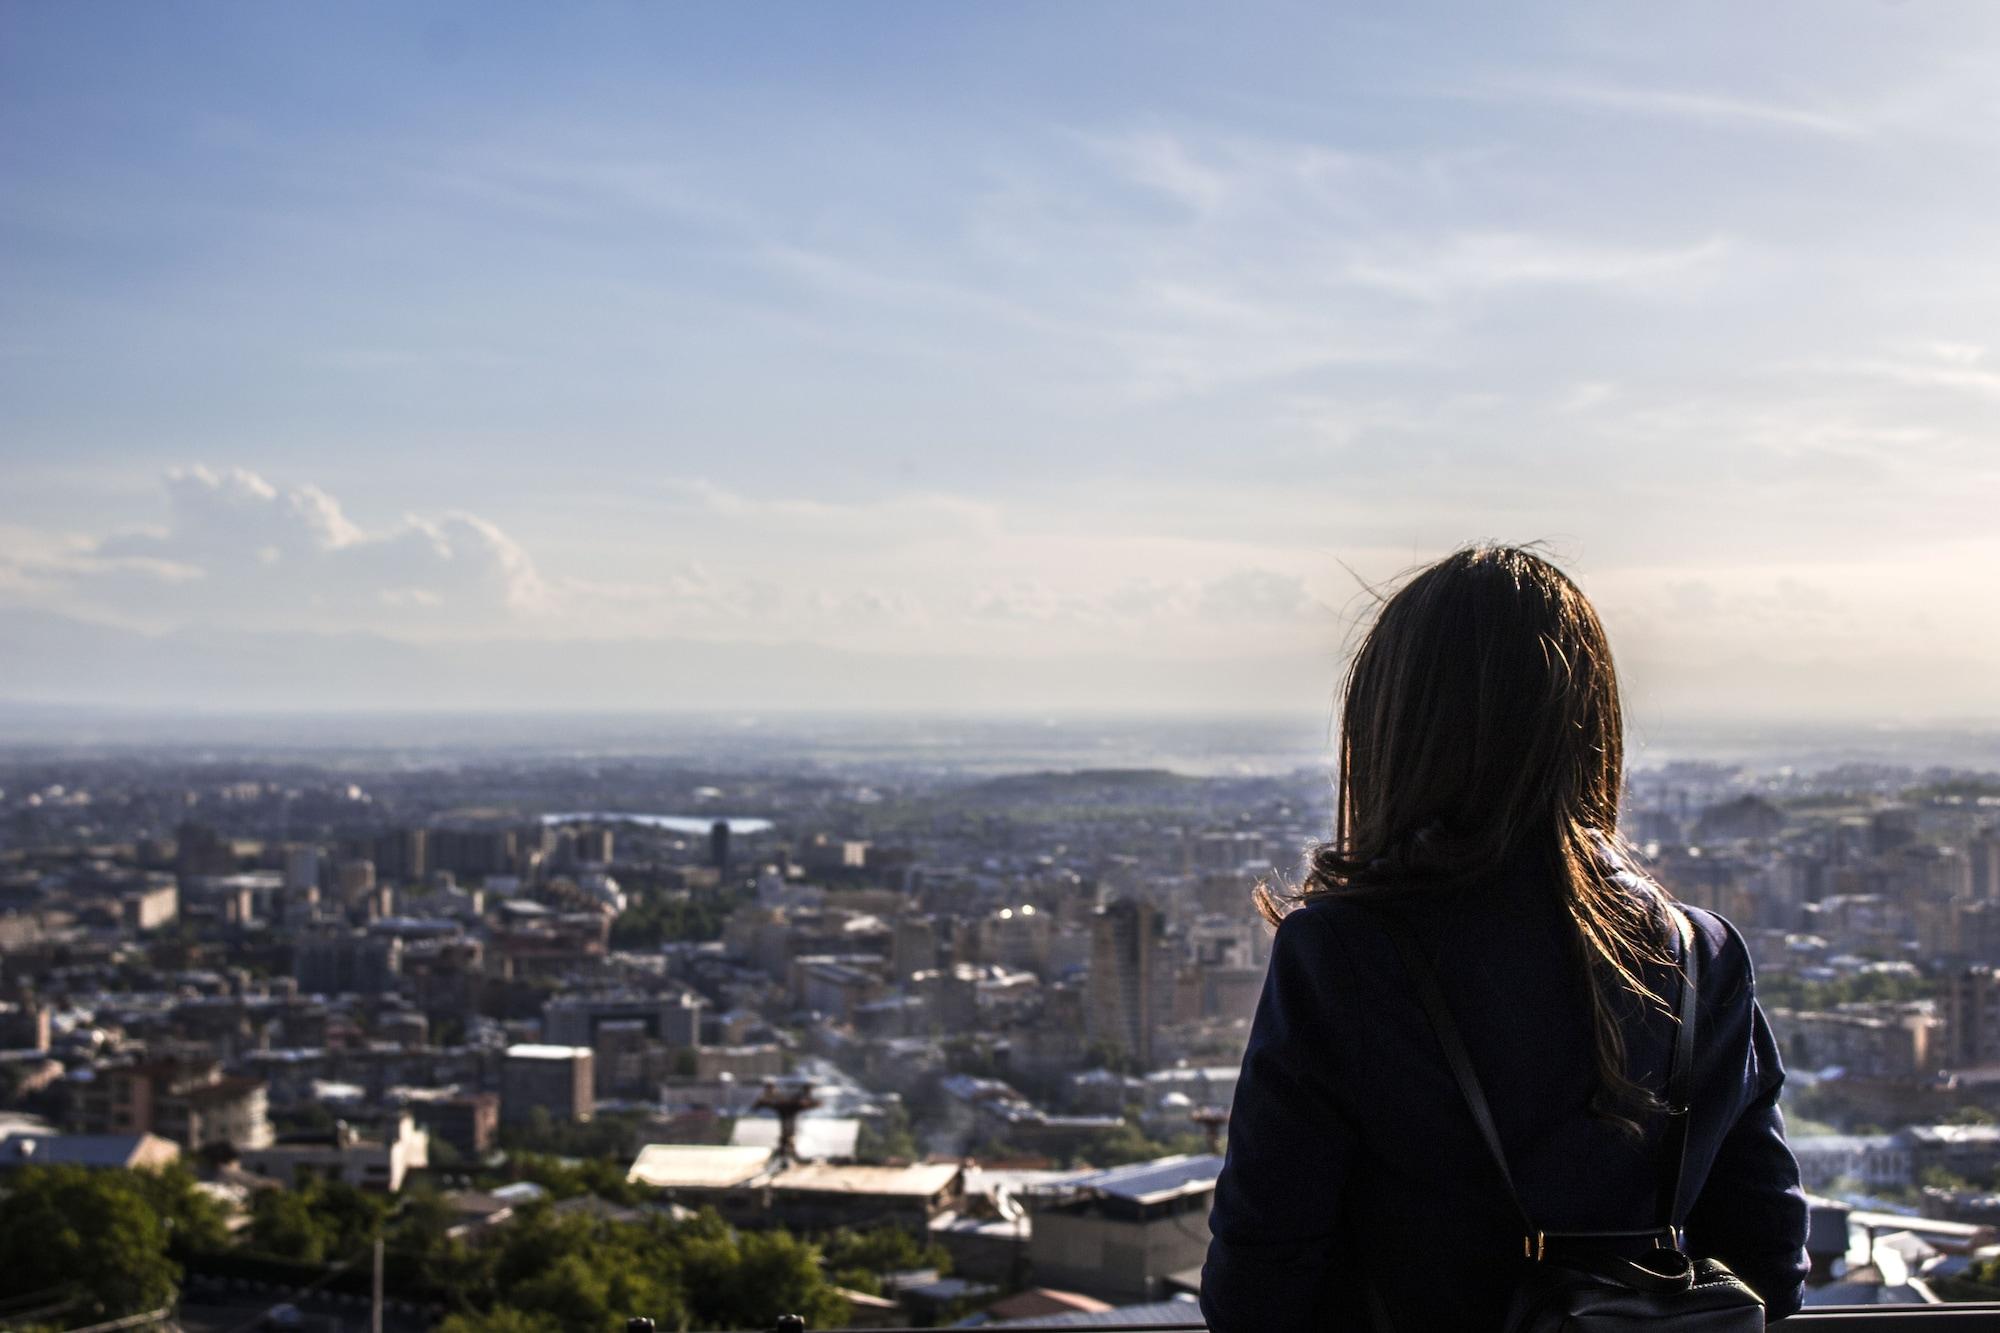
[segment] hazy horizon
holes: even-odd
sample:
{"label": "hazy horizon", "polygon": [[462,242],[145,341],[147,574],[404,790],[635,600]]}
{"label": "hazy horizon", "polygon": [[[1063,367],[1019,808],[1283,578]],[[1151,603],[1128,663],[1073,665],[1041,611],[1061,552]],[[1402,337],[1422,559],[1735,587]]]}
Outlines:
{"label": "hazy horizon", "polygon": [[[292,711],[103,709],[0,701],[0,755],[144,753],[217,759],[440,763],[485,761],[660,761],[728,769],[800,768],[986,774],[1040,770],[1163,769],[1191,775],[1331,773],[1334,729],[1330,711],[1314,716],[1264,712],[1156,714],[1138,710],[994,710],[983,712],[792,710],[571,711],[413,710]],[[1810,773],[1857,765],[1924,771],[2000,774],[2000,723],[1855,726],[1712,719],[1663,724],[1639,719],[1627,727],[1628,766],[1638,771],[1680,762],[1733,764],[1766,775],[1788,770]]]}

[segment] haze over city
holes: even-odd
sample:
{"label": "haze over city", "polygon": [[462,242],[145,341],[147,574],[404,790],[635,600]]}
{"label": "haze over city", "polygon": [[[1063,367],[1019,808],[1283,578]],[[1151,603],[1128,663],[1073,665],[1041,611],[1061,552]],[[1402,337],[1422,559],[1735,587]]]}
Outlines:
{"label": "haze over city", "polygon": [[2000,278],[1994,255],[1997,14],[1981,5],[1635,7],[1419,7],[1368,18],[1268,5],[1253,25],[1192,5],[972,9],[885,5],[771,9],[9,6],[0,17],[0,452],[0,698],[150,708],[1128,708],[1322,717],[1362,587],[1468,539],[1546,540],[1606,613],[1640,720],[1732,717],[1850,722],[1992,718],[2000,625],[1992,615]]}
{"label": "haze over city", "polygon": [[1811,1330],[2000,1324],[2000,255],[2000,8],[1980,0],[1407,4],[601,0],[0,0],[0,1333],[538,1333],[1414,1329],[1664,1324]]}

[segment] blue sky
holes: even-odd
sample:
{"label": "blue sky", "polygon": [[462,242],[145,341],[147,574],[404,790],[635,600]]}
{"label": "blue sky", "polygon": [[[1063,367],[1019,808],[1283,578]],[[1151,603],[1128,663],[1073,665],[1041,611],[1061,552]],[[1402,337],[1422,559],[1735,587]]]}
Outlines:
{"label": "blue sky", "polygon": [[[813,645],[875,664],[888,692],[941,657],[1036,664],[1032,693],[982,685],[977,704],[1116,703],[1123,681],[1161,661],[1213,666],[1160,698],[1191,709],[1313,704],[1358,606],[1354,587],[1471,538],[1548,539],[1603,607],[1642,704],[1666,712],[1993,715],[2000,625],[1983,607],[2000,563],[2000,252],[1990,243],[2000,204],[2000,12],[1979,4],[1406,5],[1390,16],[1305,5],[20,5],[0,14],[0,604],[136,631],[369,634],[422,645],[501,640]],[[808,679],[770,703],[814,702]]]}

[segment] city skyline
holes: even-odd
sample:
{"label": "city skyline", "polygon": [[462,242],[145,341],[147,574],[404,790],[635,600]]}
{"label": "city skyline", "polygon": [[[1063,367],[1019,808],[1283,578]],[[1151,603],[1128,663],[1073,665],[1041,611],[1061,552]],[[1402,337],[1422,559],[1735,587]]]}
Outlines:
{"label": "city skyline", "polygon": [[2000,18],[1968,5],[1512,12],[1504,29],[1462,5],[1361,21],[1283,5],[1222,25],[1196,7],[715,11],[446,5],[313,10],[12,8],[0,19],[1,225],[0,699],[203,708],[1132,708],[1323,713],[1367,584],[1471,539],[1544,540],[1603,609],[1641,718],[1991,719],[2000,625],[1982,613],[2000,557],[2000,374],[1989,348],[2000,289],[1983,222],[2000,200],[1990,69]]}

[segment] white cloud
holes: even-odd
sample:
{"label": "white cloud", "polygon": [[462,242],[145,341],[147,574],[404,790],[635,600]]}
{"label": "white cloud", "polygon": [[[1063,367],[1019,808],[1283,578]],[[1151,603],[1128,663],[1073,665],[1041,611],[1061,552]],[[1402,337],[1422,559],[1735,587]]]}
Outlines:
{"label": "white cloud", "polygon": [[240,558],[246,553],[276,552],[279,558],[331,551],[363,541],[362,532],[344,517],[337,502],[316,487],[307,484],[280,490],[257,474],[238,467],[218,472],[199,465],[168,470],[163,481],[170,507],[168,526],[159,532],[127,534],[106,539],[98,549],[107,558],[134,555],[179,559]]}
{"label": "white cloud", "polygon": [[1087,650],[1107,629],[1158,645],[1207,650],[1242,625],[1309,627],[1317,610],[1302,578],[1221,543],[1165,539],[1093,522],[1071,531],[1072,514],[1038,514],[1040,525],[1019,526],[997,504],[944,493],[889,494],[856,502],[746,493],[699,479],[667,483],[652,503],[680,513],[673,542],[690,558],[663,561],[657,548],[636,562],[548,573],[519,541],[489,519],[465,512],[410,513],[386,525],[361,522],[333,495],[312,485],[279,483],[251,470],[187,467],[164,476],[165,521],[96,538],[0,530],[0,592],[9,599],[152,628],[187,626],[370,632],[401,638],[521,637],[585,642],[624,637],[774,642],[796,639],[851,647],[1049,652]]}
{"label": "white cloud", "polygon": [[138,621],[329,629],[394,628],[421,631],[482,626],[514,616],[532,616],[547,609],[549,588],[522,547],[494,524],[466,512],[406,516],[393,525],[370,531],[353,521],[334,497],[310,484],[280,486],[247,469],[194,466],[169,470],[162,481],[167,499],[166,522],[157,528],[117,533],[73,547],[62,560],[44,557],[34,566],[70,598]]}

